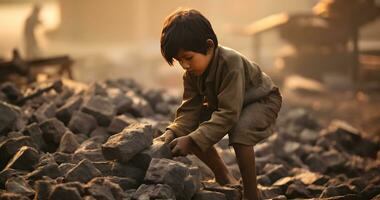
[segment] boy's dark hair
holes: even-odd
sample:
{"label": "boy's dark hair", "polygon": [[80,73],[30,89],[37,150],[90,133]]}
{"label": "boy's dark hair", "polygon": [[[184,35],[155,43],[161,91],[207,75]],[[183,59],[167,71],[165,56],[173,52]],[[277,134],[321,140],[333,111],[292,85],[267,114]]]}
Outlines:
{"label": "boy's dark hair", "polygon": [[207,18],[202,15],[199,11],[192,9],[184,9],[180,8],[170,15],[165,19],[161,35],[161,52],[163,56],[169,65],[173,65],[173,59],[177,54],[180,49],[197,52],[206,55],[209,46],[206,39],[210,39],[214,42],[214,47],[218,47],[218,41],[216,35],[213,30],[211,25]]}

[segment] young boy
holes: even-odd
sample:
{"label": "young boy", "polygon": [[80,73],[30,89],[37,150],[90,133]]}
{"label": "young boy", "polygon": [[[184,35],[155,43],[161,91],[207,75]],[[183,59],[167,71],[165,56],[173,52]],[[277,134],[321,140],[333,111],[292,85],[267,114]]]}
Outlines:
{"label": "young boy", "polygon": [[201,159],[214,172],[216,181],[222,185],[239,183],[231,174],[213,146],[227,134],[229,134],[229,144],[233,146],[243,181],[244,198],[249,200],[258,199],[258,195],[256,177],[255,158],[253,146],[272,134],[275,122],[282,103],[282,99],[278,89],[267,75],[261,71],[259,67],[239,53],[231,49],[218,45],[218,41],[210,23],[200,12],[193,9],[179,9],[167,17],[164,23],[161,36],[161,53],[170,66],[176,60],[186,70],[183,76],[184,90],[182,103],[177,110],[174,122],[168,127],[161,139],[170,144],[174,155],[185,155],[191,152]]}

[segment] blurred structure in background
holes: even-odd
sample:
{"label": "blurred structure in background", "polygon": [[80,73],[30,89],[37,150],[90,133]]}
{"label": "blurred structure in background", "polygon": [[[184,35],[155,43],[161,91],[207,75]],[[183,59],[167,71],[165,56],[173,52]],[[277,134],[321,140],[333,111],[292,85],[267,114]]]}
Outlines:
{"label": "blurred structure in background", "polygon": [[[23,0],[17,1],[2,0],[0,4],[0,20],[4,28],[0,32],[0,36],[4,41],[0,45],[0,56],[9,61],[12,57],[12,49],[18,48],[22,57],[26,58],[26,50],[23,43],[23,32],[25,21],[33,10],[33,6],[37,1],[41,6],[39,17],[41,23],[33,29],[38,46],[44,57],[56,56],[69,53],[75,61],[73,68],[73,76],[78,80],[86,82],[110,78],[125,77],[133,77],[144,74],[144,79],[137,80],[145,86],[168,88],[176,94],[181,90],[181,69],[169,67],[162,59],[159,48],[159,38],[163,20],[170,13],[179,7],[190,7],[200,10],[209,18],[222,44],[236,49],[255,60],[252,56],[251,38],[244,35],[239,35],[231,31],[235,28],[242,27],[253,21],[274,13],[286,10],[292,12],[309,10],[315,4],[316,0],[290,0],[286,2],[255,0],[243,0],[238,3],[231,0],[210,0],[206,1],[200,0],[173,0],[161,1],[139,0],[115,0],[111,1],[91,0],[83,0],[79,1],[71,0],[47,0],[41,1]],[[263,53],[264,58],[261,64],[263,68],[271,68],[275,51],[278,47],[278,41],[269,38],[266,46],[268,50]]]}
{"label": "blurred structure in background", "polygon": [[380,75],[380,45],[372,50],[359,50],[360,29],[369,23],[373,23],[376,19],[380,17],[380,5],[376,5],[374,0],[321,0],[314,6],[313,11],[305,13],[283,13],[271,15],[253,23],[244,29],[245,33],[254,37],[255,41],[254,46],[254,53],[259,60],[263,45],[261,40],[262,34],[266,33],[271,30],[277,30],[281,38],[290,44],[292,51],[288,51],[279,56],[277,65],[282,71],[282,76],[285,77],[290,74],[299,74],[311,78],[323,81],[327,83],[344,85],[351,88],[355,84],[366,82],[377,82],[379,85]]}

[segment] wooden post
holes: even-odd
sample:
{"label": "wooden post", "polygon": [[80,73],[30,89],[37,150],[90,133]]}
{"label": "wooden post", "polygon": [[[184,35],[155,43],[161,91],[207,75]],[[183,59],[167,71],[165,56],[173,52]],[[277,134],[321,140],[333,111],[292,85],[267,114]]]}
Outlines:
{"label": "wooden post", "polygon": [[352,41],[353,45],[352,54],[352,79],[353,83],[357,83],[358,79],[358,75],[360,66],[359,57],[359,48],[358,44],[359,36],[359,31],[357,26],[353,26],[352,29]]}

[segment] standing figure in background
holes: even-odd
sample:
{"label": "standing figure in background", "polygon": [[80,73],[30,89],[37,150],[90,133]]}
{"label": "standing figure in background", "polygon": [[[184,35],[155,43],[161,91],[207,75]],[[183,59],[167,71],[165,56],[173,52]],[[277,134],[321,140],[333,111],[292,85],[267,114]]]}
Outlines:
{"label": "standing figure in background", "polygon": [[40,10],[41,8],[39,4],[35,4],[31,13],[27,18],[25,22],[24,31],[24,41],[25,55],[27,59],[39,57],[41,55],[41,51],[36,38],[35,34],[35,30],[37,26],[41,24],[39,17]]}

